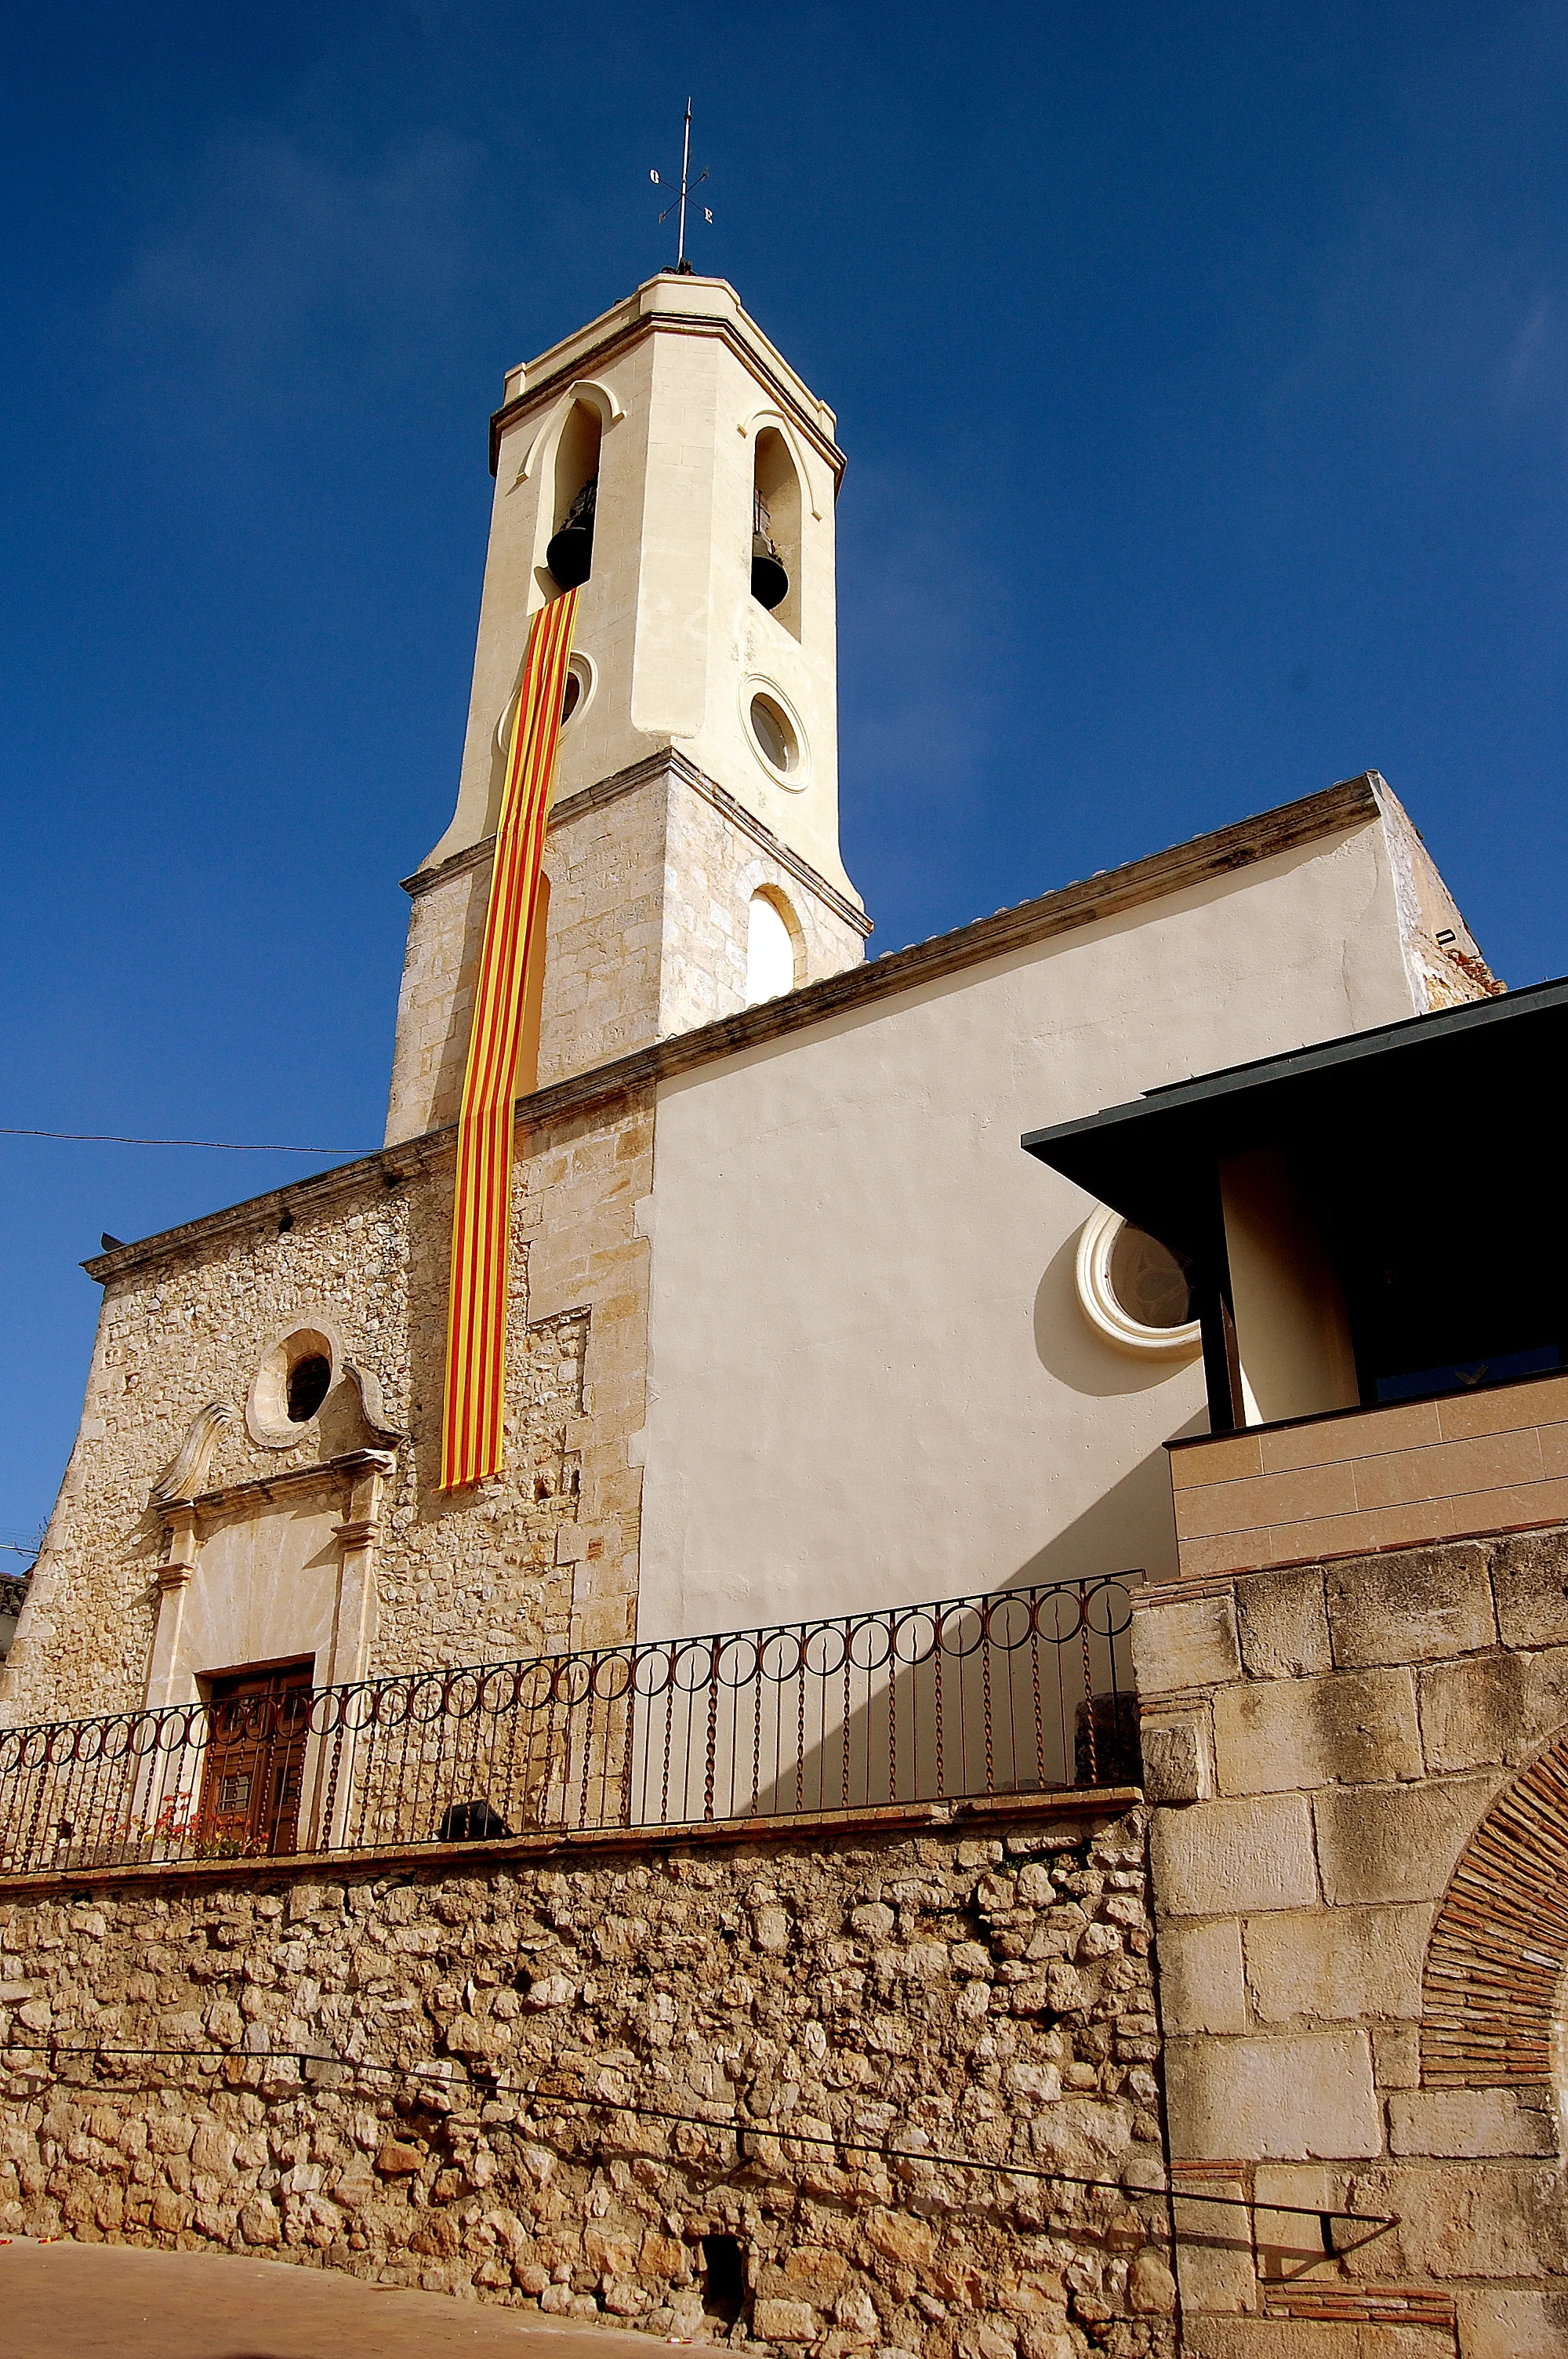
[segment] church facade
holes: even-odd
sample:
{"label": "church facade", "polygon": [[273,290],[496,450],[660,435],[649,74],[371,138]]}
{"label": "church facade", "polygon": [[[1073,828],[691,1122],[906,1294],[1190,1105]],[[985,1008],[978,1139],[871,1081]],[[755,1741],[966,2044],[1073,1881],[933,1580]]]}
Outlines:
{"label": "church facade", "polygon": [[[189,1731],[205,1712],[295,1712],[260,1843],[216,1842],[209,1787],[137,1788],[107,1850],[63,1783],[30,1786],[28,1840],[0,1875],[0,1908],[81,1958],[82,2027],[157,2007],[237,2063],[233,2119],[203,2098],[204,2166],[138,2180],[109,2131],[86,2198],[50,2179],[49,2097],[13,2025],[18,2220],[46,2197],[73,2230],[265,2245],[627,2322],[821,2353],[1054,2359],[1092,2349],[1255,2354],[1501,2352],[1442,2294],[1363,2296],[1328,2223],[1378,2206],[1349,2183],[1379,2099],[1355,2082],[1355,2145],[1331,2146],[1348,2099],[1276,2150],[1261,2097],[1217,2098],[1209,2043],[1268,2045],[1239,1963],[1246,1910],[1267,1911],[1278,1800],[1214,1785],[1213,1717],[1249,1709],[1228,1582],[1174,1510],[1171,1473],[1214,1447],[1211,1341],[1177,1259],[1110,1204],[1020,1152],[1019,1137],[1212,1072],[1487,1001],[1498,988],[1407,814],[1374,772],[881,958],[838,846],[834,505],[843,467],[833,418],[719,281],[668,273],[508,378],[491,431],[496,488],[467,734],[452,822],[416,872],[381,1152],[94,1259],[104,1299],[78,1437],[0,1683],[18,1776],[90,1750],[60,1725]],[[504,1472],[467,1490],[438,1485],[457,1119],[509,728],[527,633],[569,533],[588,540],[545,867],[547,951],[518,1061]],[[701,1644],[717,1700],[726,1634],[791,1633],[801,1698],[809,1631],[860,1618],[892,1634],[818,1731],[815,1817],[804,1805],[805,1703],[795,1753],[755,1703],[737,1830],[714,1800],[716,1745],[739,1745],[739,1706],[708,1706],[705,1807],[670,1807],[671,1778],[701,1775],[702,1726],[664,1720],[664,1799],[639,1853],[632,1724],[649,1648]],[[467,1668],[571,1661],[604,1711],[561,1771],[554,1712],[512,1784],[442,1788],[422,1825],[351,1818],[394,1687],[403,1732]],[[1113,1578],[1132,1601],[1145,1767],[1124,1745],[1119,1630],[1084,1622],[1082,1690],[1028,1766],[992,1732],[996,1601],[1044,1598],[1083,1601]],[[958,1599],[985,1633],[984,1776],[927,1775],[917,1678],[904,1753],[877,1787],[851,1749],[898,1739],[899,1615]],[[417,1957],[440,1954],[428,2089],[357,2117],[294,2054],[342,2060],[356,1988],[423,2022]],[[505,2050],[573,2103],[697,2108],[706,2126],[646,2166],[556,2125],[559,2169],[489,2067]],[[1013,2212],[953,2230],[918,2147],[1034,2160]],[[1351,1406],[1349,1394],[1282,1393],[1262,1326],[1235,1363],[1237,1423],[1266,1427]],[[741,2085],[793,2195],[735,2190],[704,2146]],[[189,1956],[222,1917],[258,1971],[220,2020],[193,1999]],[[1178,1829],[1223,1810],[1238,1865],[1193,1867]],[[1355,2077],[1345,2032],[1316,2049],[1286,2012],[1303,2072]],[[136,1989],[131,1953],[156,1934],[168,1989]],[[1518,2269],[1538,2335],[1552,2262]],[[1328,1905],[1293,1852],[1289,1906]],[[288,2162],[266,2147],[268,2108],[290,2108]],[[1292,1806],[1334,1747],[1305,1743]],[[946,1709],[982,1709],[952,1669]],[[1388,1775],[1420,1785],[1420,1746]]]}

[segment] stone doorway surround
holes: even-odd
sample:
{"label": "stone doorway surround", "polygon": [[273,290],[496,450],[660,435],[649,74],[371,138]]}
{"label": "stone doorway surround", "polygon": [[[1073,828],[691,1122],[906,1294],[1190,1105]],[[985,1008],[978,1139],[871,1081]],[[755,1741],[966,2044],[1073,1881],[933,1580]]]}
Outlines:
{"label": "stone doorway surround", "polygon": [[148,1709],[194,1702],[201,1676],[249,1664],[311,1655],[317,1686],[343,1684],[367,1676],[376,1629],[375,1557],[384,1484],[396,1464],[393,1451],[359,1448],[321,1462],[183,1498],[159,1501],[168,1537],[167,1557],[157,1571],[158,1606],[146,1697]]}

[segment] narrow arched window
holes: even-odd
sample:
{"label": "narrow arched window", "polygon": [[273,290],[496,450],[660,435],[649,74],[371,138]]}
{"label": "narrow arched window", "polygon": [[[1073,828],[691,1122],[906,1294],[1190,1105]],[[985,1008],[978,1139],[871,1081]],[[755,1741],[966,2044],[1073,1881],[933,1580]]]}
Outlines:
{"label": "narrow arched window", "polygon": [[752,594],[798,639],[801,635],[800,558],[801,538],[801,487],[787,444],[779,430],[767,427],[757,435],[754,459],[752,530]]}
{"label": "narrow arched window", "polygon": [[790,992],[797,981],[796,929],[781,897],[761,889],[752,897],[748,909],[746,1005],[751,1006]]}
{"label": "narrow arched window", "polygon": [[557,444],[553,484],[552,535],[546,551],[546,566],[562,591],[577,587],[590,578],[600,451],[601,424],[598,410],[579,401],[569,409]]}

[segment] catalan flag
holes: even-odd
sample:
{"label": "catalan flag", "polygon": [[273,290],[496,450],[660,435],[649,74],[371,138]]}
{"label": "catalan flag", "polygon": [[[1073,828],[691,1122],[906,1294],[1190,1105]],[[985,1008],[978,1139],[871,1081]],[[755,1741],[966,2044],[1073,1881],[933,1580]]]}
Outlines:
{"label": "catalan flag", "polygon": [[441,1488],[453,1489],[500,1473],[503,1459],[503,1414],[515,1071],[530,967],[544,956],[543,930],[536,923],[542,857],[552,793],[578,592],[572,589],[537,611],[531,628],[505,776],[460,1117],[450,1274]]}

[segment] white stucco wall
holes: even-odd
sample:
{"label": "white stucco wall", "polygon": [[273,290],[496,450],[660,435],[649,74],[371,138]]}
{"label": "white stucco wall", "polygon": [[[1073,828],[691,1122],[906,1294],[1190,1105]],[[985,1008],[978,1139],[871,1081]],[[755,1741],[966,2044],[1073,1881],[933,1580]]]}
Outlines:
{"label": "white stucco wall", "polygon": [[1418,1013],[1403,951],[1387,836],[1379,821],[745,1052],[660,1086],[652,1208],[652,1326],[639,1623],[645,1636],[722,1628],[1131,1566],[1175,1571],[1163,1441],[1207,1425],[1200,1365],[1130,1360],[1093,1333],[1076,1302],[1072,1256],[1090,1200],[1020,1150],[1020,1133],[1127,1100],[1155,1084]]}

